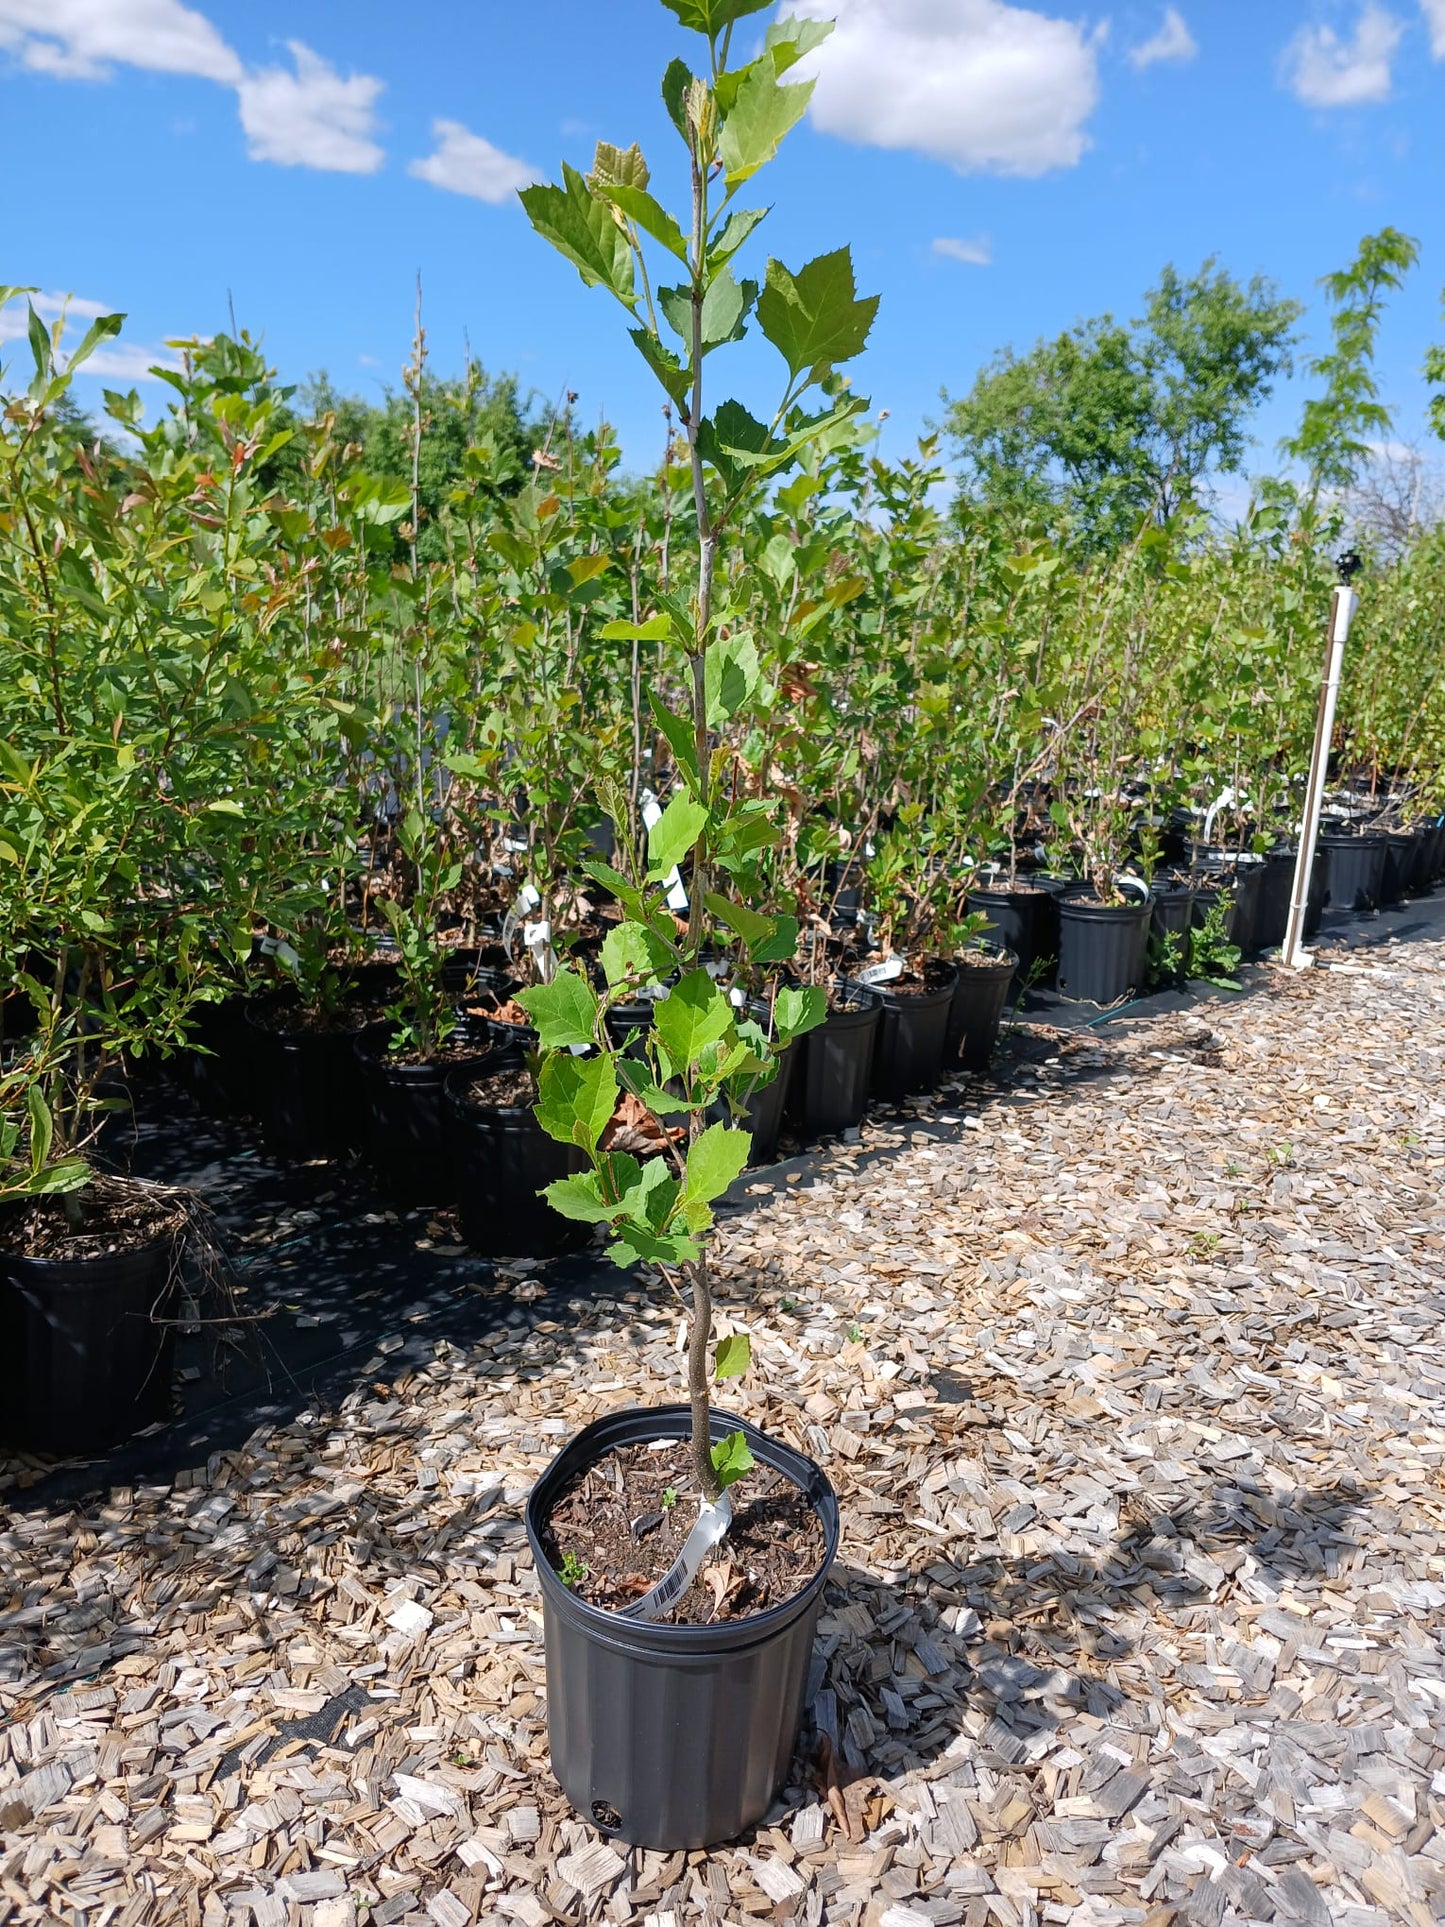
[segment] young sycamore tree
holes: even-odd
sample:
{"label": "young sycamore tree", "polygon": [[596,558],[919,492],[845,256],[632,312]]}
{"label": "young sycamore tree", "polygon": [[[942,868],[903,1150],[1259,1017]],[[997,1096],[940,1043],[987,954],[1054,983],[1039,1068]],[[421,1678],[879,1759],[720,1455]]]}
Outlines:
{"label": "young sycamore tree", "polygon": [[[825,253],[795,271],[769,259],[761,283],[736,273],[738,257],[769,211],[738,200],[806,110],[812,85],[786,76],[832,30],[824,22],[785,20],[769,26],[756,59],[729,65],[736,24],[772,0],[664,0],[680,23],[703,37],[705,72],[673,59],[662,80],[664,106],[686,154],[687,202],[679,217],[654,197],[641,148],[600,143],[589,175],[564,164],[562,184],[528,187],[520,195],[534,228],[627,312],[630,336],[678,415],[690,464],[697,565],[690,592],[662,590],[647,620],[608,623],[603,639],[668,645],[681,652],[690,707],[679,715],[649,689],[649,705],[672,756],[675,780],[669,803],[639,849],[625,793],[606,785],[602,799],[617,825],[621,868],[590,861],[589,872],[613,891],[625,915],[603,944],[604,995],[572,966],[522,996],[541,1038],[538,1119],[551,1136],[585,1150],[592,1168],[548,1186],[549,1201],[568,1217],[609,1225],[615,1262],[651,1261],[692,1305],[688,1370],[694,1474],[707,1503],[752,1465],[740,1432],[710,1447],[708,1358],[713,1319],[706,1243],[715,1204],[746,1165],[751,1135],[738,1124],[748,1095],[776,1073],[775,1051],[825,1017],[821,990],[779,989],[766,1028],[733,1002],[703,965],[705,949],[730,948],[745,971],[786,963],[796,948],[796,919],[762,913],[760,856],[778,839],[780,810],[764,798],[735,796],[720,735],[771,696],[747,615],[745,582],[726,565],[743,523],[776,477],[866,408],[835,372],[863,350],[878,300],[857,298],[849,250]],[[706,360],[754,324],[783,360],[779,399],[765,421],[734,399],[709,408]],[[610,1046],[606,1011],[666,983],[652,1027],[624,1054]],[[645,1107],[655,1156],[604,1148],[623,1092]],[[739,1375],[750,1361],[745,1337],[721,1340],[712,1364],[719,1379]],[[667,880],[686,865],[686,923],[667,908]]]}

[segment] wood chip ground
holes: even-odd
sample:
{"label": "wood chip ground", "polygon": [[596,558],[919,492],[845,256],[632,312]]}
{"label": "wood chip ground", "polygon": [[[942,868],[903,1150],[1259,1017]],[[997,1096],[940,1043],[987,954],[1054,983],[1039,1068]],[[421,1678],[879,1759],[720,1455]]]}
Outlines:
{"label": "wood chip ground", "polygon": [[[708,1855],[615,1848],[570,1813],[547,1773],[538,1599],[519,1520],[527,1488],[567,1434],[620,1403],[677,1397],[682,1369],[678,1312],[653,1289],[576,1302],[565,1320],[527,1318],[536,1280],[520,1271],[512,1325],[393,1383],[382,1351],[340,1409],[307,1414],[162,1486],[117,1490],[70,1514],[13,1506],[0,1520],[0,1921],[93,1927],[440,1927],[588,1922],[1008,1927],[1277,1921],[1284,1927],[1428,1927],[1445,1917],[1445,1083],[1445,945],[1420,944],[1297,979],[1278,971],[1266,997],[1034,1048],[1003,1090],[967,1087],[883,1124],[727,1224],[723,1316],[750,1331],[757,1367],[730,1402],[823,1461],[842,1498],[844,1545],[820,1626],[808,1727],[791,1786],[754,1836]],[[810,1763],[822,1732],[840,1770],[831,1804]]]}

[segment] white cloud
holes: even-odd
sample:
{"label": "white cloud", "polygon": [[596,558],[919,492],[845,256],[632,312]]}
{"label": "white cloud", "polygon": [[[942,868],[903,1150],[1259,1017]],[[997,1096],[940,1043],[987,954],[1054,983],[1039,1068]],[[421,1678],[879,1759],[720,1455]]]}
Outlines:
{"label": "white cloud", "polygon": [[384,151],[375,140],[375,103],[385,83],[367,75],[341,76],[329,63],[299,41],[288,41],[296,72],[277,67],[249,72],[238,84],[240,114],[251,159],[328,171],[370,174],[384,163]]}
{"label": "white cloud", "polygon": [[973,239],[938,237],[932,241],[932,250],[936,255],[962,263],[983,267],[991,265],[993,257],[991,240],[986,236],[981,236]]}
{"label": "white cloud", "polygon": [[509,200],[515,192],[539,179],[537,172],[456,121],[441,119],[432,122],[432,132],[437,144],[435,153],[409,162],[407,173],[450,192],[466,195],[497,205]]}
{"label": "white cloud", "polygon": [[1128,59],[1136,69],[1143,70],[1157,63],[1190,61],[1198,54],[1198,47],[1183,17],[1175,7],[1171,6],[1166,9],[1161,27],[1151,38],[1129,50]]}
{"label": "white cloud", "polygon": [[1432,56],[1437,60],[1445,60],[1445,0],[1421,0],[1421,10],[1429,32]]}
{"label": "white cloud", "polygon": [[14,55],[27,68],[67,79],[106,79],[113,62],[153,71],[192,75],[232,85],[241,79],[242,62],[207,18],[176,0],[0,0],[0,48]]}
{"label": "white cloud", "polygon": [[104,80],[116,64],[204,78],[236,89],[250,158],[329,171],[372,173],[382,165],[385,153],[375,139],[375,105],[384,83],[368,75],[343,76],[301,42],[288,42],[296,71],[277,66],[249,71],[208,18],[177,0],[0,0],[0,49],[28,68],[60,79]]}
{"label": "white cloud", "polygon": [[1289,42],[1280,58],[1283,81],[1306,106],[1325,108],[1359,105],[1387,100],[1391,91],[1393,57],[1403,32],[1402,22],[1371,0],[1365,0],[1352,38],[1344,38],[1328,25],[1304,26]]}
{"label": "white cloud", "polygon": [[784,12],[837,20],[836,31],[808,63],[819,79],[810,114],[821,131],[867,145],[917,151],[950,163],[960,171],[1032,176],[1078,163],[1088,143],[1084,128],[1099,99],[1095,44],[1079,24],[997,0],[792,0]]}

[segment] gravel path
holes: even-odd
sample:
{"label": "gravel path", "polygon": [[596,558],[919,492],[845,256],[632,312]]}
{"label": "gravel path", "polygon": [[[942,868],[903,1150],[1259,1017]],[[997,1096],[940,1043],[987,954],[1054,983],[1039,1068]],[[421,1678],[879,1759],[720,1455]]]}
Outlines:
{"label": "gravel path", "polygon": [[[757,1366],[731,1402],[822,1459],[843,1501],[844,1545],[821,1625],[811,1713],[794,1785],[755,1837],[707,1856],[616,1852],[568,1812],[547,1775],[537,1601],[518,1516],[529,1483],[565,1435],[621,1402],[675,1398],[682,1379],[676,1310],[642,1288],[538,1317],[538,1283],[523,1267],[501,1335],[390,1377],[387,1340],[345,1403],[254,1438],[168,1485],[116,1491],[78,1511],[0,1512],[0,1920],[102,1927],[587,1921],[862,1923],[862,1927],[1262,1921],[1427,1927],[1445,1917],[1445,1098],[1445,944],[1383,949],[1244,1002],[1064,1041],[1000,1092],[972,1088],[866,1133],[783,1194],[759,1193],[723,1234],[724,1313],[751,1331]],[[831,1806],[814,1767],[818,1731],[833,1740],[842,1776]]]}

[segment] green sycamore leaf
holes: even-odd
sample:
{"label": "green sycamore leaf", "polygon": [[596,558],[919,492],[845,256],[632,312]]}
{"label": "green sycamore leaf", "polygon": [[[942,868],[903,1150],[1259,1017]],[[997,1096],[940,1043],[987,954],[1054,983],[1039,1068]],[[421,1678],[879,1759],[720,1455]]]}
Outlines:
{"label": "green sycamore leaf", "polygon": [[556,1180],[544,1187],[542,1194],[559,1214],[574,1221],[595,1223],[610,1222],[617,1208],[602,1199],[598,1175],[593,1170]]}
{"label": "green sycamore leaf", "polygon": [[[714,272],[705,291],[701,312],[701,334],[704,354],[727,342],[741,339],[746,331],[746,317],[758,297],[758,284],[753,280],[737,281],[728,266],[723,265]],[[657,302],[669,324],[690,349],[692,337],[692,289],[686,285],[658,289]]]}
{"label": "green sycamore leaf", "polygon": [[774,1006],[774,1019],[779,1039],[784,1042],[816,1028],[826,1020],[827,1013],[826,994],[820,986],[809,986],[801,988],[785,987],[779,991]]}
{"label": "green sycamore leaf", "polygon": [[603,1054],[589,1059],[560,1053],[544,1060],[539,1076],[539,1099],[534,1111],[542,1128],[554,1139],[592,1152],[611,1118],[618,1100],[618,1085],[611,1058]]}
{"label": "green sycamore leaf", "polygon": [[678,791],[671,799],[659,820],[648,832],[647,845],[649,875],[655,878],[667,876],[694,847],[708,820],[708,811],[685,791]]}
{"label": "green sycamore leaf", "polygon": [[720,1339],[714,1352],[714,1375],[717,1380],[739,1377],[746,1373],[751,1363],[751,1348],[749,1336],[739,1333]]}
{"label": "green sycamore leaf", "polygon": [[709,1127],[693,1143],[688,1152],[683,1187],[683,1196],[686,1201],[710,1204],[723,1195],[745,1168],[751,1150],[751,1132],[716,1123]]}
{"label": "green sycamore leaf", "polygon": [[739,1430],[711,1446],[710,1456],[719,1484],[725,1489],[742,1478],[753,1469],[755,1463],[744,1434]]}
{"label": "green sycamore leaf", "polygon": [[790,915],[780,915],[773,919],[774,933],[751,950],[753,961],[759,963],[786,962],[791,960],[796,952],[799,926],[796,918]]}
{"label": "green sycamore leaf", "polygon": [[774,0],[662,0],[683,26],[713,38],[741,18],[765,10]]}
{"label": "green sycamore leaf", "polygon": [[858,300],[850,251],[847,247],[814,258],[795,275],[775,260],[769,260],[765,287],[756,307],[760,329],[778,349],[795,378],[806,373],[810,381],[820,380],[836,363],[850,359],[863,350],[880,301],[877,295]]}
{"label": "green sycamore leaf", "polygon": [[769,847],[780,839],[781,829],[770,813],[775,806],[759,801],[752,801],[732,810],[722,825],[717,836],[716,858],[723,868],[733,869],[758,850]]}
{"label": "green sycamore leaf", "polygon": [[728,400],[698,425],[697,443],[700,453],[717,471],[729,494],[736,494],[758,470],[771,461],[776,450],[768,429],[735,400]]}
{"label": "green sycamore leaf", "polygon": [[691,375],[674,350],[659,339],[647,326],[629,330],[630,337],[673,402],[682,409],[686,407],[691,385]]}
{"label": "green sycamore leaf", "polygon": [[667,710],[655,690],[648,691],[649,703],[659,727],[666,738],[682,771],[695,784],[699,779],[694,729],[691,719],[676,715]]}
{"label": "green sycamore leaf", "polygon": [[701,1247],[684,1231],[659,1233],[632,1222],[623,1222],[617,1226],[617,1241],[607,1248],[606,1254],[618,1267],[625,1267],[637,1259],[673,1266],[695,1261],[701,1254]]}
{"label": "green sycamore leaf", "polygon": [[683,976],[667,997],[654,1007],[654,1029],[676,1069],[680,1071],[693,1064],[703,1047],[729,1036],[733,1028],[731,1006],[705,969],[697,969]]}
{"label": "green sycamore leaf", "polygon": [[827,39],[834,30],[834,21],[786,17],[770,24],[765,33],[764,48],[773,55],[776,72],[780,75]]}
{"label": "green sycamore leaf", "polygon": [[640,228],[649,234],[679,260],[685,261],[687,257],[687,243],[675,218],[641,185],[616,182],[597,182],[598,190]]}
{"label": "green sycamore leaf", "polygon": [[606,140],[599,140],[596,144],[589,184],[608,193],[615,187],[646,189],[650,179],[650,172],[639,144],[635,142],[625,150]]}
{"label": "green sycamore leaf", "polygon": [[709,266],[729,260],[743,245],[755,229],[767,216],[771,209],[737,209],[730,214],[707,250],[707,259]]}
{"label": "green sycamore leaf", "polygon": [[753,946],[771,937],[776,929],[775,920],[716,893],[709,893],[705,898],[705,905],[710,912],[730,929],[752,950]]}
{"label": "green sycamore leaf", "polygon": [[589,187],[585,177],[568,163],[563,164],[564,185],[538,184],[520,190],[519,197],[535,230],[574,263],[586,284],[606,286],[630,311],[636,309],[632,250],[607,201]]}
{"label": "green sycamore leaf", "polygon": [[744,631],[720,638],[709,645],[705,654],[705,678],[707,718],[710,725],[718,726],[736,716],[756,693],[761,677],[761,669],[756,644],[750,632]]}
{"label": "green sycamore leaf", "polygon": [[591,985],[574,969],[566,968],[559,971],[551,982],[535,986],[519,993],[517,1000],[532,1019],[544,1049],[552,1050],[595,1043],[599,1003]]}
{"label": "green sycamore leaf", "polygon": [[657,1084],[650,1066],[643,1059],[622,1055],[616,1059],[619,1078],[624,1088],[642,1101],[656,1117],[685,1114],[692,1108],[684,1098],[672,1094]]}
{"label": "green sycamore leaf", "polygon": [[665,71],[661,86],[661,95],[668,115],[678,132],[686,138],[688,133],[686,103],[694,77],[684,61],[675,56]]}
{"label": "green sycamore leaf", "polygon": [[775,156],[782,140],[805,112],[815,83],[779,83],[775,62],[761,59],[746,73],[720,130],[719,149],[729,191],[736,189]]}
{"label": "green sycamore leaf", "polygon": [[624,620],[612,620],[605,624],[599,632],[600,640],[647,641],[666,641],[671,633],[671,618],[664,614],[655,616],[642,623],[634,623]]}
{"label": "green sycamore leaf", "polygon": [[612,927],[601,947],[601,961],[608,985],[614,989],[625,984],[653,983],[670,969],[673,959],[668,947],[645,925],[629,920]]}

